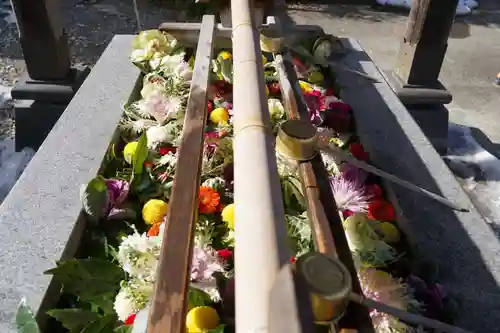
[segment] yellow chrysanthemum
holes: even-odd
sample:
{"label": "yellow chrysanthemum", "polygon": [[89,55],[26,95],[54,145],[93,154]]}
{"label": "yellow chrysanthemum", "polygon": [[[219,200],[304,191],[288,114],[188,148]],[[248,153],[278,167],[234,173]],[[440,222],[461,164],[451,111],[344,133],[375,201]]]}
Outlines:
{"label": "yellow chrysanthemum", "polygon": [[191,309],[188,313],[186,317],[186,325],[187,333],[204,333],[215,329],[219,326],[220,322],[220,318],[217,312],[214,308],[206,306],[199,306]]}
{"label": "yellow chrysanthemum", "polygon": [[218,54],[217,58],[220,59],[227,60],[227,59],[231,60],[232,58],[232,54],[230,52],[226,51],[222,51]]}
{"label": "yellow chrysanthemum", "polygon": [[151,225],[162,222],[163,219],[167,213],[168,208],[168,204],[164,201],[159,199],[150,199],[143,207],[142,212],[143,220],[147,223],[145,224]]}
{"label": "yellow chrysanthemum", "polygon": [[305,93],[311,92],[313,89],[312,85],[310,83],[300,80],[299,83],[300,86],[302,91]]}
{"label": "yellow chrysanthemum", "polygon": [[127,163],[131,164],[133,163],[133,159],[138,145],[138,142],[136,141],[132,142],[129,142],[125,147],[123,151],[124,158]]}
{"label": "yellow chrysanthemum", "polygon": [[227,123],[229,120],[229,113],[227,109],[220,107],[222,108],[217,108],[210,113],[210,119],[213,123],[218,124]]}
{"label": "yellow chrysanthemum", "polygon": [[234,230],[235,223],[234,212],[234,208],[235,210],[234,204],[230,204],[225,207],[224,208],[221,213],[222,219],[230,230]]}

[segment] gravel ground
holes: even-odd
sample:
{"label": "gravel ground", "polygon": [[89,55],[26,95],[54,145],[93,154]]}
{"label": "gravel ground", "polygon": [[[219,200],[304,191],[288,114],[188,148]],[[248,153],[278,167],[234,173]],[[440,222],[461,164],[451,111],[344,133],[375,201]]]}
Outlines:
{"label": "gravel ground", "polygon": [[[132,0],[125,1],[121,0],[104,0],[100,1],[84,0],[66,0],[59,1],[65,25],[72,54],[73,64],[93,66],[115,34],[133,34],[137,32],[138,28]],[[0,139],[6,137],[13,137],[14,133],[13,108],[9,92],[16,80],[26,69],[18,39],[17,27],[15,23],[15,17],[12,13],[9,0],[0,0]],[[177,11],[166,9],[145,1],[138,0],[139,17],[143,28],[153,28],[163,21],[187,21],[186,15]]]}

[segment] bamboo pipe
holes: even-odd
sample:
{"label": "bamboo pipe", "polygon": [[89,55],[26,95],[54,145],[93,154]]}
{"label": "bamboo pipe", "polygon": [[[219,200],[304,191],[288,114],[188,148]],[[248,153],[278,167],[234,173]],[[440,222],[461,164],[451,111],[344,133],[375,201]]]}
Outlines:
{"label": "bamboo pipe", "polygon": [[[270,118],[264,84],[264,77],[259,38],[253,13],[253,4],[251,0],[232,0],[233,67],[234,151],[234,173],[235,229],[235,274],[236,278],[235,289],[236,333],[270,333],[270,313],[274,312],[270,305],[270,294],[277,279],[281,268],[289,262],[290,255],[284,217],[284,210],[274,148],[271,143]],[[287,317],[275,318],[281,321],[285,320],[295,323],[293,332],[303,332],[299,328],[297,307],[292,307],[296,312]],[[292,274],[289,268],[285,278],[292,279]]]}

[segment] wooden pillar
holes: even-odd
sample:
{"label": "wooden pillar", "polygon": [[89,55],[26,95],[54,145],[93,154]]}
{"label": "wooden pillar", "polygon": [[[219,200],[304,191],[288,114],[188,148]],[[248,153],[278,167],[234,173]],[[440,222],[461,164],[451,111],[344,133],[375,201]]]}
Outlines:
{"label": "wooden pillar", "polygon": [[418,104],[441,103],[445,104],[451,101],[451,95],[440,83],[438,79],[447,48],[447,42],[455,16],[458,0],[413,0],[413,5],[409,16],[405,34],[400,46],[396,66],[391,79],[398,95],[405,104]]}
{"label": "wooden pillar", "polygon": [[63,26],[57,0],[10,0],[15,13],[21,46],[26,64],[27,71],[14,86],[11,93],[12,97],[15,101],[16,139],[16,151],[28,146],[36,150],[41,144],[70,101],[89,72],[88,68],[75,69],[71,68],[70,54],[66,36]]}
{"label": "wooden pillar", "polygon": [[61,20],[60,13],[57,0],[40,0],[36,1],[24,0],[10,0],[17,19],[20,41],[29,76],[34,80],[44,80],[63,79],[69,75],[71,66],[69,50],[66,37]]}

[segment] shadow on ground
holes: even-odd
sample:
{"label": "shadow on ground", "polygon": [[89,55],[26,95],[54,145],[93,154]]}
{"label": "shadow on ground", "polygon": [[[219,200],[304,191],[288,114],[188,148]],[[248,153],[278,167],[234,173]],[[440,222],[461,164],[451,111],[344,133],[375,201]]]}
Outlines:
{"label": "shadow on ground", "polygon": [[[316,2],[314,3],[306,3],[289,5],[289,9],[299,12],[314,12],[326,14],[334,18],[347,18],[357,20],[364,20],[374,22],[380,22],[408,16],[409,11],[404,8],[376,5],[378,4],[366,5],[344,5]],[[464,24],[469,24],[485,26],[500,24],[500,2],[493,0],[483,0],[480,4],[480,8],[474,10],[472,15],[465,16],[456,18],[456,22]]]}

